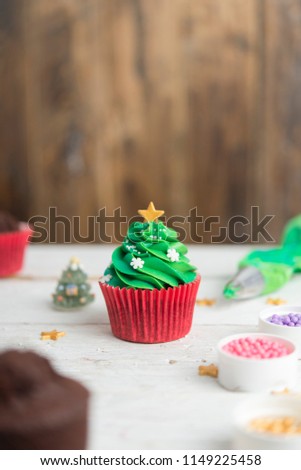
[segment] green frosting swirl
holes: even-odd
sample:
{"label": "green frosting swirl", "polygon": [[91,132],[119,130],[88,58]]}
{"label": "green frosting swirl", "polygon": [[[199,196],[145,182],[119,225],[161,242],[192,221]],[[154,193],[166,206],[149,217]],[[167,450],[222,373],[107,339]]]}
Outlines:
{"label": "green frosting swirl", "polygon": [[105,271],[102,281],[112,286],[121,288],[125,287],[139,289],[158,289],[172,287],[191,282],[196,279],[196,267],[192,266],[186,256],[187,250],[186,246],[177,240],[177,234],[174,230],[167,227],[160,221],[156,222],[135,222],[130,225],[126,236],[121,246],[115,249],[112,256],[112,263]]}

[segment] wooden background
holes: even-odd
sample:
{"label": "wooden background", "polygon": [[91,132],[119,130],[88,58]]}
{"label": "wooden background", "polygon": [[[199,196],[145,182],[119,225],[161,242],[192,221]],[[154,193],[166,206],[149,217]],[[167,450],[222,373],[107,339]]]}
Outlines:
{"label": "wooden background", "polygon": [[0,0],[0,139],[1,161],[0,192],[1,208],[9,210],[23,220],[37,214],[47,215],[49,206],[57,206],[59,214],[81,216],[82,234],[86,229],[86,217],[106,205],[109,213],[120,205],[124,214],[132,216],[152,200],[169,215],[186,215],[194,205],[203,216],[220,215],[223,224],[235,214],[249,216],[251,205],[259,205],[261,214],[276,214],[275,220],[270,225],[273,237],[278,238],[285,220],[301,211],[301,0]]}

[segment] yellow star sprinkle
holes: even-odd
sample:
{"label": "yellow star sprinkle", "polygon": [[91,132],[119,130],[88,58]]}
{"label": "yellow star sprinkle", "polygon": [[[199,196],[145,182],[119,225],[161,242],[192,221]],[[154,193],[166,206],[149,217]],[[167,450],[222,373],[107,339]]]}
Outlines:
{"label": "yellow star sprinkle", "polygon": [[217,378],[218,374],[218,369],[216,365],[212,364],[208,365],[209,366],[203,365],[199,366],[198,371],[199,371],[199,375],[204,376],[208,376],[212,377]]}
{"label": "yellow star sprinkle", "polygon": [[280,298],[268,298],[266,302],[267,304],[274,305],[281,305],[286,303],[288,302]]}
{"label": "yellow star sprinkle", "polygon": [[271,394],[274,395],[290,394],[291,393],[290,389],[286,388],[282,389],[284,390],[278,391],[272,391]]}
{"label": "yellow star sprinkle", "polygon": [[149,222],[153,222],[154,221],[158,218],[162,216],[164,213],[164,211],[160,210],[156,210],[154,205],[153,202],[150,202],[147,209],[145,210],[138,210],[138,212],[143,218],[144,216],[145,221]]}
{"label": "yellow star sprinkle", "polygon": [[201,306],[211,306],[215,304],[217,300],[213,299],[203,298],[205,299],[197,299],[196,301],[196,305]]}
{"label": "yellow star sprinkle", "polygon": [[54,330],[46,332],[48,331],[41,332],[41,340],[47,340],[51,339],[52,340],[56,340],[61,337],[65,336],[65,332],[61,331]]}

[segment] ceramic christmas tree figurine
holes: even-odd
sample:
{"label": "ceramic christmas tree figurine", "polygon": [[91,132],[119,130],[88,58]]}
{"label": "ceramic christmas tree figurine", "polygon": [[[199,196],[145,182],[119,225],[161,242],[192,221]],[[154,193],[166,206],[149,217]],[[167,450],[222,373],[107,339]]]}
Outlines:
{"label": "ceramic christmas tree figurine", "polygon": [[94,294],[90,293],[91,286],[87,281],[87,274],[83,271],[78,258],[72,257],[67,267],[63,272],[57,286],[56,291],[53,295],[53,302],[56,307],[62,309],[71,309],[81,307],[93,301],[94,299]]}

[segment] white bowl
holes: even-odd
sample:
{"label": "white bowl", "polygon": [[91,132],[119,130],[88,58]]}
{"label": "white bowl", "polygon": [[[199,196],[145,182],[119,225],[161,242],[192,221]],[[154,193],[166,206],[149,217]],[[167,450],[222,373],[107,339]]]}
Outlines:
{"label": "white bowl", "polygon": [[301,402],[300,397],[294,396],[269,396],[250,399],[240,404],[235,410],[234,421],[235,429],[233,443],[233,449],[283,450],[301,450],[301,436],[295,436],[282,434],[280,435],[274,435],[267,433],[262,433],[248,429],[248,424],[252,419],[273,416],[273,417],[288,416],[293,416],[301,421]]}
{"label": "white bowl", "polygon": [[301,306],[297,306],[285,305],[286,306],[270,307],[266,308],[260,313],[259,318],[259,328],[261,332],[278,335],[291,341],[295,344],[297,356],[301,359],[301,327],[292,327],[277,325],[269,322],[266,320],[274,314],[281,315],[286,315],[289,313],[296,313],[301,314]]}
{"label": "white bowl", "polygon": [[[221,385],[228,390],[244,392],[280,391],[286,388],[290,388],[294,386],[296,381],[298,364],[295,345],[290,341],[280,336],[260,333],[246,333],[229,336],[223,339],[217,344],[218,356],[218,380]],[[260,359],[247,358],[231,354],[223,350],[223,346],[233,340],[246,337],[261,338],[262,337],[285,344],[290,350],[289,354],[278,358]]]}

